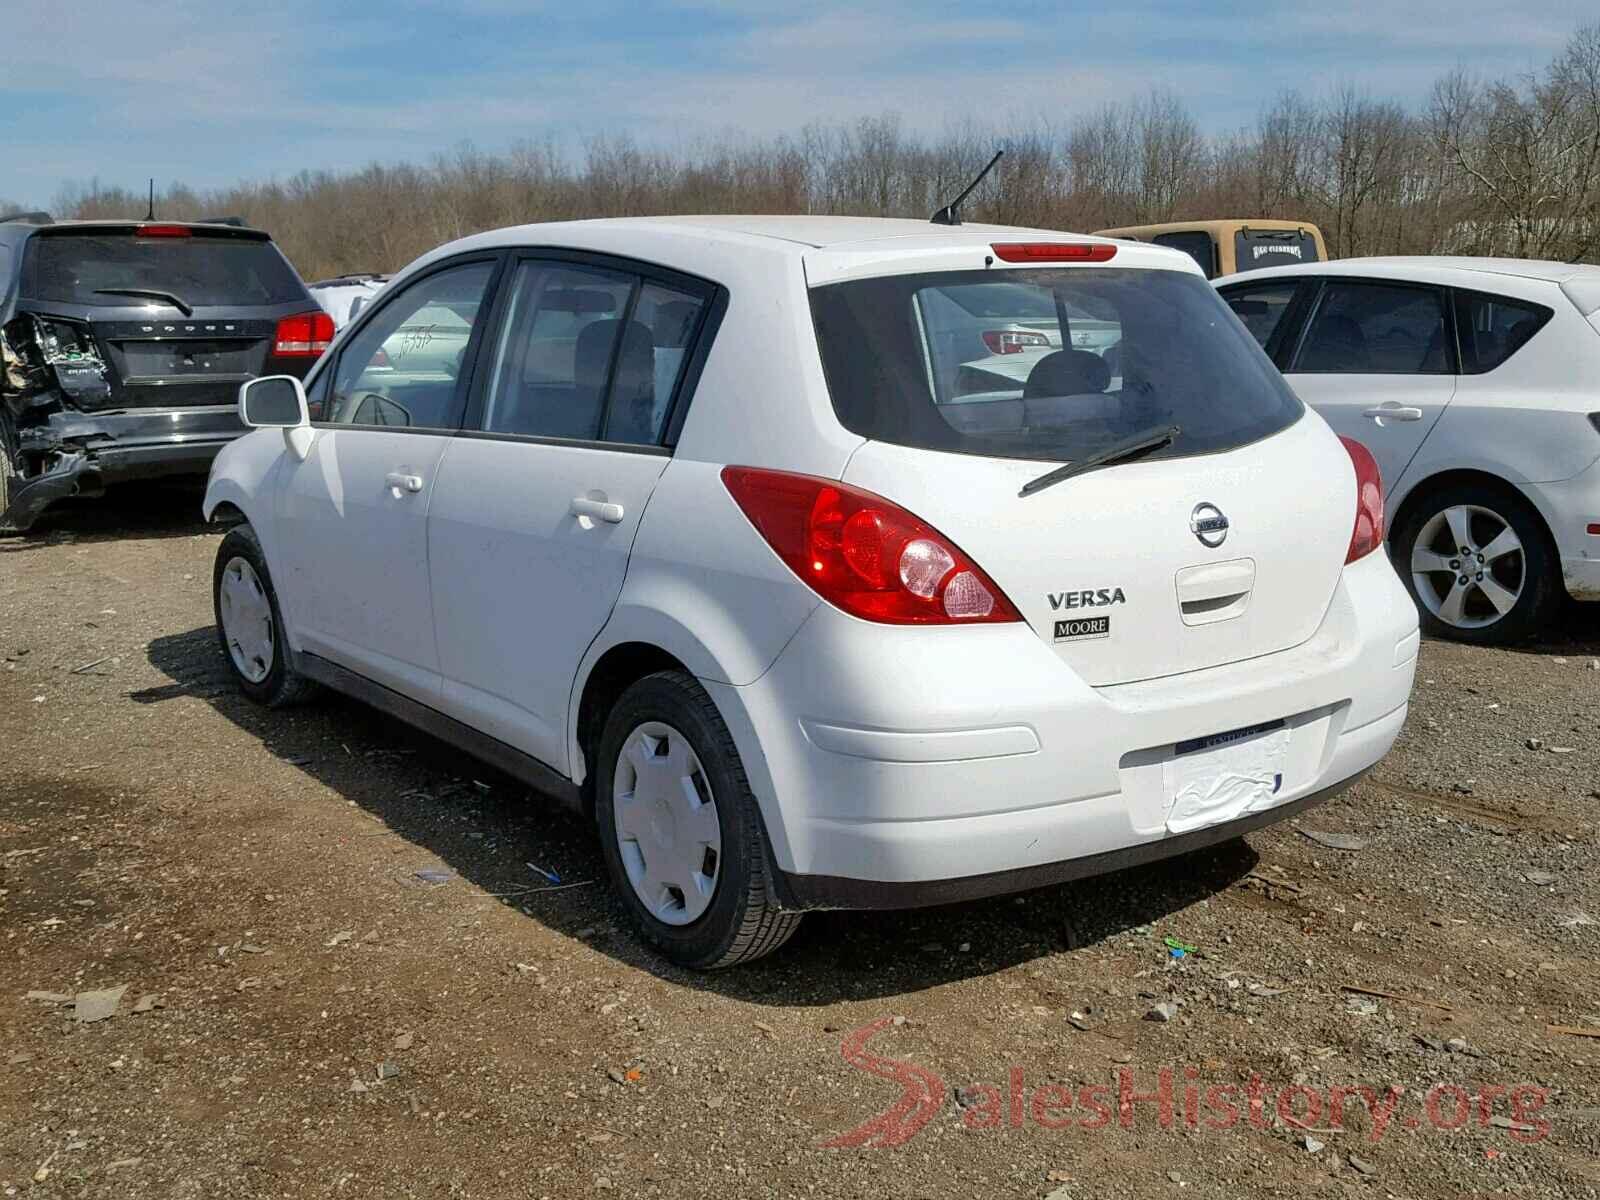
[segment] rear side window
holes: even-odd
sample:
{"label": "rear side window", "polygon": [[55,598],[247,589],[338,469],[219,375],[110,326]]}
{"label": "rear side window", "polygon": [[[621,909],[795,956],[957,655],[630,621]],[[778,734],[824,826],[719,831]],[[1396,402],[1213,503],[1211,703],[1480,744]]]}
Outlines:
{"label": "rear side window", "polygon": [[1209,280],[1217,275],[1216,247],[1210,235],[1203,231],[1185,231],[1160,234],[1152,238],[1154,244],[1183,251],[1193,258]]}
{"label": "rear side window", "polygon": [[1235,268],[1240,272],[1261,268],[1319,261],[1316,242],[1311,234],[1297,230],[1253,230],[1246,228],[1235,233]]}
{"label": "rear side window", "polygon": [[1528,301],[1490,294],[1458,290],[1455,294],[1457,331],[1461,354],[1461,373],[1466,374],[1485,373],[1505,362],[1532,338],[1554,314],[1551,308]]}
{"label": "rear side window", "polygon": [[1453,361],[1448,349],[1443,292],[1439,288],[1358,281],[1328,280],[1290,371],[1308,373],[1453,374]]}
{"label": "rear side window", "polygon": [[138,238],[130,234],[55,234],[35,236],[29,243],[24,293],[29,299],[89,306],[126,306],[146,302],[139,297],[119,294],[128,290],[153,290],[171,294],[191,307],[234,305],[275,305],[308,298],[301,280],[271,242],[208,236]]}
{"label": "rear side window", "polygon": [[[834,284],[811,290],[812,313],[833,405],[842,425],[863,437],[924,449],[1049,461],[1074,461],[1155,425],[1176,424],[1182,432],[1158,457],[1228,450],[1276,432],[1296,420],[1303,409],[1261,350],[1229,315],[1220,297],[1202,279],[1185,272],[1107,268],[1034,269],[902,275]],[[968,291],[988,289],[1005,282],[1020,293],[1001,311],[971,320]],[[1016,319],[1004,322],[1017,337],[996,340],[983,336],[1014,311]]]}

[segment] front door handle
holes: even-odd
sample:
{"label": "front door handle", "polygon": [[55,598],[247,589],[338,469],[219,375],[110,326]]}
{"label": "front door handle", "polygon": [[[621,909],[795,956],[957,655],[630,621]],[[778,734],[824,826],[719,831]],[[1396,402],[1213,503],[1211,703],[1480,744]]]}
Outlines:
{"label": "front door handle", "polygon": [[1419,407],[1403,406],[1392,402],[1363,410],[1363,416],[1380,422],[1387,420],[1410,422],[1420,421],[1423,417],[1423,412]]}
{"label": "front door handle", "polygon": [[620,504],[583,497],[576,497],[571,500],[570,511],[572,515],[589,518],[615,524],[620,523],[624,517],[624,508]]}
{"label": "front door handle", "polygon": [[399,492],[416,493],[421,492],[423,485],[423,479],[417,475],[397,471],[386,474],[385,479],[386,484],[398,494]]}

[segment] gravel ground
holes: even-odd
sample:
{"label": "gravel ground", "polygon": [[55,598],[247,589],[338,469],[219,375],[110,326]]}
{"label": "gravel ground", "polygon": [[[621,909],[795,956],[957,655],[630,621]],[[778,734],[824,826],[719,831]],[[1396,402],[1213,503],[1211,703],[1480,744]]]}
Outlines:
{"label": "gravel ground", "polygon": [[[914,913],[813,916],[789,948],[755,966],[709,977],[669,969],[630,939],[590,834],[482,766],[360,705],[331,696],[289,714],[258,711],[231,690],[212,632],[209,583],[218,533],[197,523],[195,493],[147,489],[64,512],[29,538],[0,541],[0,1194],[51,1196],[793,1196],[1594,1196],[1600,1192],[1600,1040],[1548,1027],[1600,1028],[1600,897],[1595,860],[1600,759],[1600,649],[1592,612],[1577,612],[1543,644],[1518,653],[1425,643],[1412,717],[1398,747],[1365,783],[1304,818],[1197,856],[1028,895]],[[1150,1098],[1117,1112],[1119,1089],[1155,1094],[1164,1067],[1171,1078],[1172,1119]],[[1331,848],[1310,833],[1357,835],[1360,849]],[[571,885],[547,891],[532,862]],[[1166,937],[1196,948],[1173,958]]]}

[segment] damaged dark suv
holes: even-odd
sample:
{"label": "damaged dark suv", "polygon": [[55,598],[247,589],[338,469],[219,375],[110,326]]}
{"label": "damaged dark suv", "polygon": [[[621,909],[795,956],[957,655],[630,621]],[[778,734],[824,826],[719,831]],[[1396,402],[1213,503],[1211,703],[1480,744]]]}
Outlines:
{"label": "damaged dark suv", "polygon": [[235,406],[240,383],[257,375],[304,375],[333,338],[334,324],[266,233],[235,222],[53,221],[43,213],[0,216],[0,533],[26,531],[49,504],[69,496],[97,496],[109,482],[168,475],[205,474],[219,448],[242,433]]}

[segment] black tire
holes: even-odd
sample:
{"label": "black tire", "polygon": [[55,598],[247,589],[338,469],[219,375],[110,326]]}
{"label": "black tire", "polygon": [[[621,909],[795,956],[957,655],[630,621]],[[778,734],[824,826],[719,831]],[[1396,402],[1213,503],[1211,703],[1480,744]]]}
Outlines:
{"label": "black tire", "polygon": [[[298,673],[290,662],[279,603],[259,541],[250,525],[242,524],[230,529],[220,543],[213,571],[213,601],[219,647],[237,685],[248,698],[268,708],[280,708],[301,702],[316,691],[315,683]],[[269,603],[273,628],[271,665],[264,678],[257,681],[247,677],[236,663],[224,628],[221,591],[224,573],[233,559],[242,559],[249,564],[260,582]]]}
{"label": "black tire", "polygon": [[[1392,557],[1400,577],[1416,603],[1423,628],[1429,635],[1482,645],[1508,645],[1528,640],[1542,631],[1557,612],[1563,593],[1557,554],[1541,516],[1528,501],[1508,485],[1468,482],[1445,485],[1407,504],[1405,515],[1390,539]],[[1520,578],[1520,593],[1510,610],[1481,624],[1455,624],[1436,615],[1422,597],[1412,570],[1413,556],[1428,525],[1447,509],[1464,507],[1485,510],[1512,530],[1521,544],[1521,552],[1487,566],[1500,573],[1498,582]],[[1487,619],[1493,612],[1482,592],[1468,599],[1467,618],[1474,621]],[[1450,584],[1449,572],[1440,572],[1423,585],[1431,587],[1436,603]],[[1463,571],[1476,579],[1478,564],[1468,561]],[[1478,518],[1493,529],[1492,518]]]}
{"label": "black tire", "polygon": [[[674,963],[694,970],[716,970],[757,959],[781,947],[800,925],[801,913],[779,909],[770,872],[768,842],[761,816],[732,737],[710,697],[693,677],[677,670],[650,674],[627,688],[608,715],[598,745],[595,778],[595,818],[606,863],[615,888],[644,940]],[[715,801],[722,845],[716,883],[707,910],[689,925],[673,925],[656,918],[639,899],[624,867],[614,816],[613,785],[619,757],[630,735],[646,722],[660,722],[680,732],[693,748]]]}

